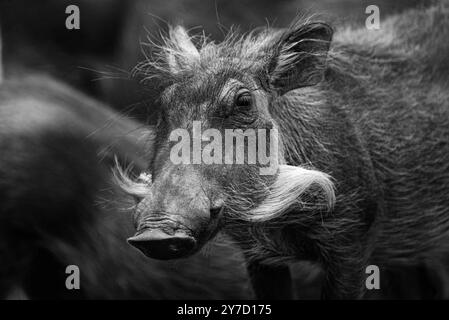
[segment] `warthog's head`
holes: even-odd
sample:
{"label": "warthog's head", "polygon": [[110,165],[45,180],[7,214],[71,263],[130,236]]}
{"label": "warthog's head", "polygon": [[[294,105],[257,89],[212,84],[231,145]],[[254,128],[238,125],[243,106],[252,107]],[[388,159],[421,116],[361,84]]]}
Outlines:
{"label": "warthog's head", "polygon": [[172,28],[156,59],[139,64],[138,69],[149,83],[155,82],[161,86],[159,100],[160,108],[159,119],[149,140],[151,146],[149,172],[137,182],[121,174],[121,186],[140,200],[135,210],[136,235],[129,239],[130,243],[148,256],[161,259],[179,258],[194,253],[217,232],[221,224],[228,218],[248,220],[266,220],[281,214],[307,190],[313,186],[325,191],[327,204],[333,201],[332,184],[323,172],[285,165],[283,161],[282,142],[278,137],[277,126],[271,115],[275,99],[296,88],[313,85],[321,80],[333,30],[323,23],[298,23],[285,30],[267,30],[251,33],[242,37],[231,35],[222,43],[209,42],[203,37],[191,38],[182,27]]}

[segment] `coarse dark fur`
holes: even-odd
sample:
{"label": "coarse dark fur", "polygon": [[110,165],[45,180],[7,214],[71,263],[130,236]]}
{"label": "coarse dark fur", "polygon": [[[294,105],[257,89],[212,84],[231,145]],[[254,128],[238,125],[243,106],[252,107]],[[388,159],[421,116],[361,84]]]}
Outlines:
{"label": "coarse dark fur", "polygon": [[[98,102],[46,76],[30,76],[24,78],[4,80],[0,87],[0,297],[41,299],[46,298],[71,299],[89,298],[102,299],[139,299],[248,298],[251,294],[241,256],[232,245],[212,245],[201,255],[174,263],[151,261],[135,250],[129,250],[125,239],[133,233],[132,217],[124,209],[131,204],[112,183],[112,168],[116,158],[121,164],[131,163],[139,170],[146,168],[140,153],[145,149],[143,125],[114,112]],[[80,290],[68,290],[65,286],[67,265],[77,265],[80,271]],[[21,291],[25,296],[16,294]]]}
{"label": "coarse dark fur", "polygon": [[[333,212],[324,218],[318,216],[314,218],[291,215],[292,222],[304,225],[301,237],[314,240],[316,247],[333,261],[328,270],[340,279],[332,289],[338,297],[347,297],[350,292],[357,292],[357,286],[364,286],[364,269],[367,264],[375,264],[384,270],[391,266],[429,264],[447,256],[449,183],[449,98],[448,89],[449,47],[444,39],[449,35],[449,6],[444,2],[425,11],[413,10],[384,21],[381,30],[375,33],[365,30],[347,30],[335,35],[329,55],[329,62],[325,81],[317,88],[293,94],[280,101],[273,116],[278,119],[282,132],[288,132],[286,146],[289,163],[310,163],[333,177],[337,194],[336,205]],[[281,222],[288,223],[289,217]],[[342,258],[334,261],[336,255]],[[347,287],[352,282],[353,288]]]}
{"label": "coarse dark fur", "polygon": [[[324,296],[331,298],[359,298],[365,291],[365,268],[370,264],[377,264],[381,269],[393,266],[412,266],[443,259],[448,254],[449,220],[449,81],[448,77],[449,63],[449,3],[443,0],[424,10],[411,10],[383,21],[379,31],[346,29],[334,35],[328,54],[323,40],[330,39],[328,26],[301,19],[285,30],[259,30],[242,37],[232,34],[223,42],[218,44],[201,37],[196,40],[196,49],[183,29],[174,29],[161,47],[161,56],[139,64],[137,70],[149,84],[155,81],[162,87],[162,106],[168,109],[161,120],[184,126],[196,117],[203,119],[218,106],[224,108],[217,96],[230,78],[237,79],[250,87],[244,79],[247,75],[257,83],[255,91],[262,92],[268,103],[269,120],[261,106],[257,105],[259,113],[250,126],[268,128],[274,123],[279,130],[283,160],[289,167],[280,166],[277,181],[261,180],[250,167],[230,174],[220,186],[226,194],[221,225],[244,249],[258,297],[272,297],[273,293],[283,295],[276,285],[288,286],[288,270],[279,264],[290,261],[310,260],[322,265],[325,275]],[[121,184],[127,191],[143,198],[136,212],[136,223],[157,219],[186,219],[179,207],[180,213],[153,210],[152,206],[170,191],[170,181],[162,173],[167,149],[163,142],[168,126],[157,127],[155,150],[151,162],[155,172],[153,185],[133,184],[125,177]],[[249,119],[234,109],[225,121],[233,127]],[[273,194],[287,194],[286,200],[271,213],[270,208],[277,205]],[[199,191],[193,190],[194,196],[176,185],[180,198],[198,197]],[[296,187],[287,185],[289,171],[298,179]],[[200,168],[201,176],[210,178],[209,169]],[[331,211],[326,211],[321,199],[330,204]],[[327,65],[321,65],[320,60],[327,55]],[[217,171],[212,181],[223,173]]]}

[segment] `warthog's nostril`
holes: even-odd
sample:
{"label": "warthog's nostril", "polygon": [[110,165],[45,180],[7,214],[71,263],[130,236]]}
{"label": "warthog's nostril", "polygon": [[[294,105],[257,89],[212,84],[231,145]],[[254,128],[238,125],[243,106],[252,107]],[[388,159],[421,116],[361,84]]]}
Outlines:
{"label": "warthog's nostril", "polygon": [[183,233],[179,233],[172,236],[165,233],[165,232],[155,229],[157,230],[145,230],[128,239],[129,243],[144,253],[146,256],[158,259],[174,259],[189,255],[194,249],[196,245],[195,239]]}

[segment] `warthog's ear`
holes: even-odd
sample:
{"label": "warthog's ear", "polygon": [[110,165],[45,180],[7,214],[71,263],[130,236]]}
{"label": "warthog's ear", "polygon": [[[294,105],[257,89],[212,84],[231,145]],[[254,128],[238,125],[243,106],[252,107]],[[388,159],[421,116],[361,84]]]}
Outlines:
{"label": "warthog's ear", "polygon": [[298,26],[293,26],[284,34],[279,43],[270,68],[271,84],[282,94],[294,89],[307,86],[313,86],[322,80],[326,65],[327,55],[330,45],[332,39],[333,31],[331,27],[324,23],[317,22]]}
{"label": "warthog's ear", "polygon": [[187,68],[191,68],[193,64],[199,60],[200,55],[198,50],[195,46],[187,32],[184,27],[180,26],[170,27],[169,32],[169,38],[167,43],[166,54],[167,62],[170,68],[171,72],[176,73],[181,71]]}

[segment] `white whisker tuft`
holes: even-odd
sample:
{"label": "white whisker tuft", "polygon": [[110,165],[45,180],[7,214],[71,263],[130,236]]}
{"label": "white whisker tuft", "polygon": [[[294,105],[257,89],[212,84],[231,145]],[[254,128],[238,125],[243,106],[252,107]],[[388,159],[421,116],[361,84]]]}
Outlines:
{"label": "white whisker tuft", "polygon": [[246,215],[250,221],[267,221],[278,217],[287,211],[296,208],[300,209],[302,208],[306,209],[311,204],[304,201],[304,196],[309,197],[311,192],[316,193],[320,190],[324,198],[324,203],[314,203],[312,204],[315,209],[324,209],[331,210],[335,203],[335,197],[334,186],[329,175],[319,171],[286,165],[280,165],[279,170],[278,177],[270,188],[269,194],[260,205],[250,210]]}
{"label": "white whisker tuft", "polygon": [[115,162],[116,164],[113,170],[113,177],[116,184],[126,193],[135,197],[142,198],[149,194],[151,185],[151,174],[145,173],[141,173],[139,177],[135,178],[131,177],[131,167],[123,169],[115,157]]}

